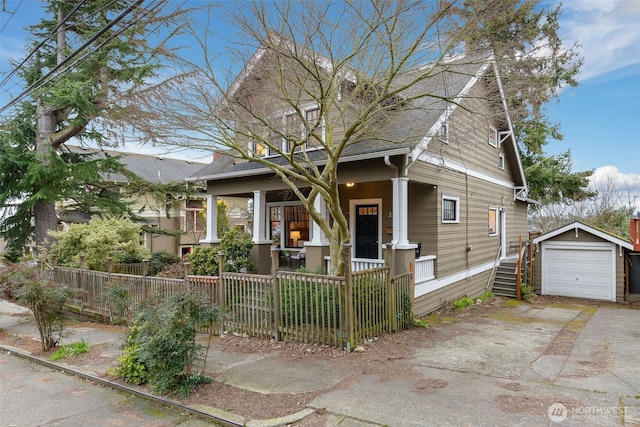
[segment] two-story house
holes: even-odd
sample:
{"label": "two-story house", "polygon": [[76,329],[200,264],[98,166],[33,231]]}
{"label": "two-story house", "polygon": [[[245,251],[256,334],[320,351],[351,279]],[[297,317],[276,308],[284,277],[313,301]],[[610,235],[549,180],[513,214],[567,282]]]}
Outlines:
{"label": "two-story house", "polygon": [[[491,289],[489,281],[498,262],[516,255],[518,235],[527,236],[527,185],[497,69],[491,55],[480,55],[474,58],[453,61],[434,67],[429,78],[423,79],[403,92],[407,105],[389,113],[383,124],[369,128],[341,152],[337,178],[342,209],[348,219],[354,267],[382,264],[386,251],[392,251],[396,275],[415,265],[414,313],[421,316],[463,296],[475,297]],[[329,242],[303,206],[273,171],[257,161],[238,160],[230,156],[211,163],[188,180],[208,182],[208,205],[220,197],[245,197],[253,200],[253,254],[259,273],[269,273],[269,248],[273,245],[288,251],[306,250],[306,269],[313,271],[329,262]],[[349,128],[349,113],[343,114],[339,126],[325,127],[318,103],[301,101],[299,113],[293,114],[270,99],[266,73],[287,63],[264,49],[256,53],[230,88],[235,102],[273,107],[272,117],[281,123],[284,131],[275,133],[283,150],[302,150],[321,167],[328,153],[311,138],[303,146],[287,147],[287,127],[300,128],[299,120],[305,120],[304,127],[326,139],[330,131],[335,136]],[[355,77],[345,74],[341,88],[345,94],[334,99],[335,109],[325,106],[326,114],[349,109],[347,91],[356,86]],[[247,137],[250,132],[242,133],[257,158],[270,158],[276,162],[285,163],[280,156]],[[330,62],[317,53],[308,57],[316,66],[306,67],[314,73]],[[304,78],[304,69],[277,75],[299,80]],[[203,241],[215,244],[218,240],[212,228]],[[207,223],[215,223],[215,213],[208,210]],[[324,200],[316,198],[316,208],[322,212]],[[426,97],[413,97],[417,92],[430,94]],[[301,182],[299,190],[309,191]]]}
{"label": "two-story house", "polygon": [[[206,164],[202,163],[157,156],[111,150],[96,150],[75,146],[66,146],[68,149],[81,152],[94,151],[99,155],[120,156],[120,161],[127,170],[146,182],[179,188],[183,187],[183,192],[175,194],[154,194],[150,192],[138,192],[128,196],[133,212],[146,221],[149,230],[143,234],[144,245],[151,251],[164,251],[182,256],[189,254],[206,234],[205,224],[206,212],[204,189],[202,183],[186,183],[184,179],[200,169]],[[127,185],[128,179],[124,174],[110,174],[103,176],[103,184],[113,184],[114,192]],[[62,214],[61,223],[88,221],[89,218],[79,214],[74,215]],[[187,185],[191,186],[191,192],[184,191]]]}

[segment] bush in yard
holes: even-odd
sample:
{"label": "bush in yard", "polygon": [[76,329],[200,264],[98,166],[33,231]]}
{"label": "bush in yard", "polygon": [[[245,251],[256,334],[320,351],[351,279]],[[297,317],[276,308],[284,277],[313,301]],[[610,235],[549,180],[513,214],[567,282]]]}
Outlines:
{"label": "bush in yard", "polygon": [[187,260],[191,265],[191,272],[195,275],[216,276],[219,274],[218,257],[218,252],[222,252],[225,257],[225,263],[224,270],[231,272],[239,272],[245,269],[248,271],[255,269],[255,264],[250,259],[250,252],[253,245],[251,235],[237,227],[228,231],[221,240],[219,247],[214,248],[196,247],[192,253],[187,256]]}
{"label": "bush in yard", "polygon": [[227,232],[221,240],[219,250],[225,254],[225,263],[224,270],[231,272],[240,272],[243,270],[250,271],[255,269],[255,264],[250,259],[250,252],[253,246],[251,234],[244,231],[240,227],[235,227]]}
{"label": "bush in yard", "polygon": [[149,261],[148,270],[148,276],[155,276],[162,272],[170,265],[180,263],[183,261],[178,255],[166,252],[167,251],[156,251],[151,254]]}
{"label": "bush in yard", "polygon": [[79,267],[79,255],[85,255],[85,268],[93,270],[106,271],[108,258],[113,258],[115,263],[132,262],[140,262],[150,256],[149,251],[141,244],[140,237],[142,229],[140,224],[135,223],[128,219],[93,219],[87,224],[75,224],[69,227],[68,231],[49,232],[56,240],[51,249],[51,254],[58,256],[58,264],[62,266]]}
{"label": "bush in yard", "polygon": [[35,318],[41,339],[42,351],[49,351],[59,343],[63,328],[63,306],[72,293],[69,289],[55,283],[38,272],[35,266],[25,266],[14,271],[8,279],[12,285],[13,292],[20,303],[26,305],[32,312]]}
{"label": "bush in yard", "polygon": [[211,382],[211,379],[198,372],[193,372],[193,366],[195,362],[204,358],[206,347],[195,341],[198,331],[208,327],[223,317],[222,311],[209,303],[208,296],[202,293],[184,291],[158,304],[145,307],[136,320],[127,338],[120,367],[115,373],[127,381],[139,383],[146,380],[154,393],[163,395],[170,392],[179,397],[187,397],[198,384]]}
{"label": "bush in yard", "polygon": [[191,254],[188,255],[186,259],[191,264],[191,273],[195,275],[208,276],[217,276],[219,271],[218,266],[218,248],[208,247],[196,247]]}

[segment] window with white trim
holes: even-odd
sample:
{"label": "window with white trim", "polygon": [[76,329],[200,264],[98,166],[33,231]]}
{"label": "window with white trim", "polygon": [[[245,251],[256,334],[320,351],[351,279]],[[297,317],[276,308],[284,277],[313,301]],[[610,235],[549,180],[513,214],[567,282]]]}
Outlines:
{"label": "window with white trim", "polygon": [[497,236],[498,234],[498,220],[499,216],[498,213],[499,209],[496,207],[489,207],[488,212],[488,222],[489,236]]}
{"label": "window with white trim", "polygon": [[448,143],[448,125],[446,122],[442,123],[440,128],[438,131],[438,140],[444,143]]}
{"label": "window with white trim", "polygon": [[269,220],[268,218],[269,238],[273,241],[273,245],[280,247],[281,249],[288,248],[299,248],[306,242],[310,240],[310,224],[309,215],[305,207],[300,204],[271,204],[269,207]]}
{"label": "window with white trim", "polygon": [[498,144],[498,129],[491,125],[489,125],[488,132],[488,141],[489,145],[490,145],[497,148]]}
{"label": "window with white trim", "polygon": [[442,195],[442,223],[459,223],[459,204],[460,198],[456,196]]}
{"label": "window with white trim", "polygon": [[505,169],[505,157],[503,153],[500,153],[499,156],[498,160],[499,166],[500,169],[503,170]]}
{"label": "window with white trim", "polygon": [[184,230],[182,231],[189,232],[205,232],[205,217],[204,200],[191,199],[186,201],[185,208],[185,215]]}
{"label": "window with white trim", "polygon": [[322,141],[324,141],[324,121],[320,115],[320,107],[315,107],[311,109],[305,110],[305,117],[307,129],[307,139],[306,144],[307,148],[318,148],[322,147]]}

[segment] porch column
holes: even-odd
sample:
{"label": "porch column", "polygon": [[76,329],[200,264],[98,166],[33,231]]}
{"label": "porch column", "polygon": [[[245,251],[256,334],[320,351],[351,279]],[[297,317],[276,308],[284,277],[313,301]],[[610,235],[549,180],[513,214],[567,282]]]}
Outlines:
{"label": "porch column", "polygon": [[254,190],[253,213],[253,240],[254,244],[259,244],[270,243],[272,242],[267,240],[266,233],[266,192],[262,190]]}
{"label": "porch column", "polygon": [[200,243],[219,243],[220,241],[217,234],[217,196],[213,195],[207,195],[206,198],[206,235],[205,239],[200,239]]}
{"label": "porch column", "polygon": [[[306,252],[306,259],[305,264],[308,271],[316,271],[325,268],[325,256],[329,256],[329,243],[325,234],[316,222],[312,220],[311,223],[311,240],[305,244]],[[317,196],[314,202],[314,208],[321,213],[322,217],[326,219],[326,203],[323,197]]]}
{"label": "porch column", "polygon": [[253,241],[254,245],[251,250],[250,257],[256,265],[255,273],[260,274],[270,274],[271,268],[271,253],[270,253],[272,241],[267,239],[266,232],[267,217],[266,204],[266,192],[262,190],[254,190],[253,211]]}
{"label": "porch column", "polygon": [[408,178],[404,177],[400,177],[396,178],[392,178],[393,200],[392,218],[393,222],[393,231],[392,242],[400,249],[409,249],[404,246],[409,245],[408,236]]}
{"label": "porch column", "polygon": [[[312,234],[311,242],[316,245],[324,243],[328,243],[325,233],[323,231],[316,222],[311,220],[312,225],[311,236]],[[326,218],[326,203],[323,197],[317,196],[314,202],[314,208],[319,212],[323,218]]]}

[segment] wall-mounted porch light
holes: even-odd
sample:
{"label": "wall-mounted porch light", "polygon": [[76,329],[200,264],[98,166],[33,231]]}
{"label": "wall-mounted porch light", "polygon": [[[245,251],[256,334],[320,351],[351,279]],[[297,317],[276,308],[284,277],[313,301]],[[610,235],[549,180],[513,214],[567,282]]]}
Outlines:
{"label": "wall-mounted porch light", "polygon": [[346,185],[347,188],[351,188],[354,187],[355,183],[353,182],[347,182]]}

